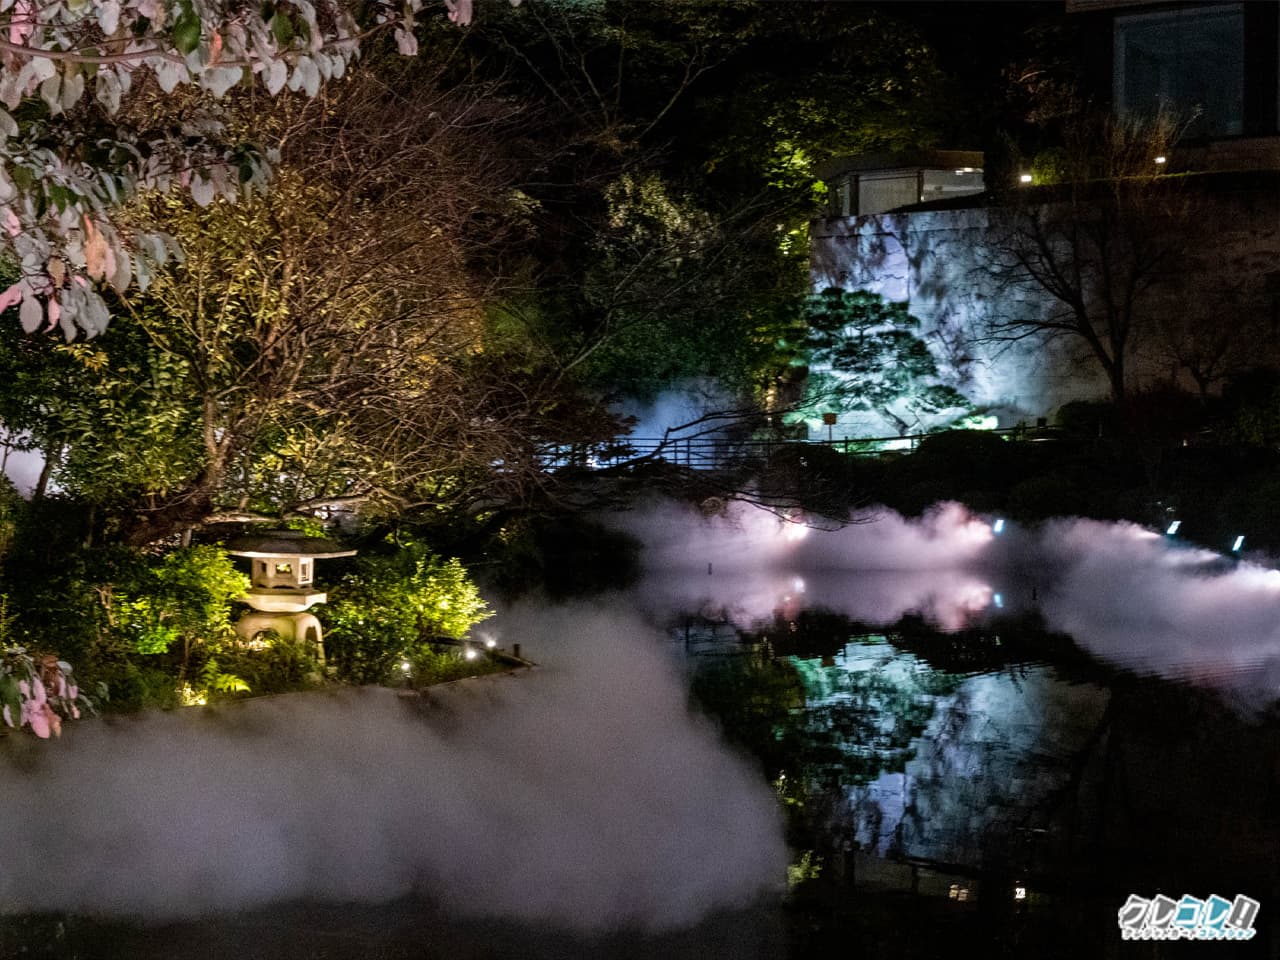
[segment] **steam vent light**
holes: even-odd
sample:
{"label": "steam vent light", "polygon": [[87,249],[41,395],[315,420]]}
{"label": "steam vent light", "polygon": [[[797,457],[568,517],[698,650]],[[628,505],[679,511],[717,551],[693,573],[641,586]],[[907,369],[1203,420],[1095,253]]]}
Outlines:
{"label": "steam vent light", "polygon": [[992,525],[992,530],[993,534],[1001,534],[1004,530],[1005,526],[1005,522],[1004,518],[997,518]]}
{"label": "steam vent light", "polygon": [[1182,520],[1173,520],[1170,524],[1166,531],[1167,536],[1172,536],[1176,535],[1180,527]]}
{"label": "steam vent light", "polygon": [[1245,535],[1238,535],[1234,541],[1231,550],[1233,553],[1237,553],[1241,551],[1245,539]]}

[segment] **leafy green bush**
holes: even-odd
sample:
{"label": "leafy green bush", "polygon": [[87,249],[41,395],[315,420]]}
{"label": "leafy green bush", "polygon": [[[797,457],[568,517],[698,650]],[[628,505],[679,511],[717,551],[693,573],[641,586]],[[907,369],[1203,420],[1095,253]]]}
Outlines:
{"label": "leafy green bush", "polygon": [[1012,518],[1025,522],[1032,522],[1054,516],[1091,516],[1095,514],[1091,507],[1089,493],[1091,486],[1087,479],[1075,475],[1070,471],[1035,476],[1018,484],[1009,492],[1007,511]]}
{"label": "leafy green bush", "polygon": [[[184,684],[192,688],[189,703],[205,698],[210,686],[214,693],[242,691],[243,681],[221,669],[210,674],[209,663],[236,652],[231,606],[248,588],[248,580],[216,546],[197,546],[154,555],[118,547],[89,548],[71,538],[64,538],[62,561],[44,563],[33,549],[23,549],[23,564],[14,563],[5,573],[17,616],[13,641],[35,649],[56,649],[60,656],[75,663],[87,684],[105,683],[111,690],[113,708],[171,707],[181,702]],[[22,535],[35,541],[34,530]]]}
{"label": "leafy green bush", "polygon": [[234,629],[230,616],[230,604],[242,598],[250,587],[249,578],[237,570],[221,548],[214,546],[196,546],[178,549],[166,554],[157,562],[143,566],[132,580],[116,585],[111,602],[112,620],[136,652],[144,654],[163,654],[181,641],[185,660],[194,646],[216,646],[234,638]]}
{"label": "leafy green bush", "polygon": [[0,569],[3,569],[5,558],[12,546],[17,529],[19,518],[24,502],[8,478],[0,473]]}
{"label": "leafy green bush", "polygon": [[463,638],[470,627],[492,614],[458,559],[442,560],[417,542],[394,546],[389,553],[364,553],[355,563],[352,570],[332,589],[329,603],[317,611],[326,624],[326,648],[340,679],[363,683],[387,683],[399,673],[402,661],[424,660],[434,637]]}

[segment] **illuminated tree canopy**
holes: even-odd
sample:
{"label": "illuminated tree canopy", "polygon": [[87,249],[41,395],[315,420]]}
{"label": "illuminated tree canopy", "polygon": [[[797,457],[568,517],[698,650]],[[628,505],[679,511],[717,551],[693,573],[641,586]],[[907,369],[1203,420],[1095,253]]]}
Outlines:
{"label": "illuminated tree canopy", "polygon": [[886,301],[878,294],[829,288],[811,299],[808,312],[809,320],[808,355],[812,381],[812,404],[877,413],[895,425],[901,434],[920,429],[923,419],[953,410],[958,417],[972,407],[959,391],[942,381],[941,372],[927,344],[918,334],[920,321],[909,313],[905,303]]}

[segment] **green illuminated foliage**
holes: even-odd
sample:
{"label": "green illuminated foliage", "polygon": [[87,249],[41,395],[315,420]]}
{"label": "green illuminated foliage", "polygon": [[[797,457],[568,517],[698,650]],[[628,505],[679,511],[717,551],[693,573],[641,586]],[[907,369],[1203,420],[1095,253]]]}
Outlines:
{"label": "green illuminated foliage", "polygon": [[833,404],[845,410],[876,412],[894,424],[902,435],[919,428],[925,418],[951,412],[953,419],[971,411],[971,405],[957,389],[943,382],[940,369],[926,342],[918,334],[920,321],[909,313],[906,304],[887,301],[878,294],[829,288],[810,300],[808,311],[810,329],[807,346],[811,376],[811,403],[829,410]]}
{"label": "green illuminated foliage", "polygon": [[363,553],[355,562],[353,570],[330,591],[330,602],[318,611],[326,626],[326,645],[341,677],[358,682],[386,683],[398,675],[403,661],[431,660],[430,641],[442,637],[460,640],[473,625],[493,615],[458,559],[442,560],[416,542],[401,546],[391,545],[388,553]]}
{"label": "green illuminated foliage", "polygon": [[213,545],[177,549],[140,570],[134,582],[121,584],[114,590],[110,608],[113,620],[136,652],[144,654],[160,654],[169,651],[179,641],[188,649],[195,646],[215,647],[230,640],[234,635],[230,614],[232,603],[242,598],[250,586],[248,578],[237,570],[223,551]]}

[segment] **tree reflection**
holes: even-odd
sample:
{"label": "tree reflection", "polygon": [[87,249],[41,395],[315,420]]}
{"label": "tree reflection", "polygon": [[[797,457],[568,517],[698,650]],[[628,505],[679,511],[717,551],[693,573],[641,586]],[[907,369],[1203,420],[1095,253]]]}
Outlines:
{"label": "tree reflection", "polygon": [[[1075,753],[1095,741],[1103,694],[1095,684],[1059,684],[1064,674],[1078,680],[1097,677],[1101,670],[1078,652],[1068,637],[1050,634],[1034,614],[1000,618],[967,630],[944,634],[914,616],[877,631],[827,611],[781,609],[746,635],[748,654],[710,660],[695,670],[694,700],[722,723],[726,737],[757,757],[787,807],[793,841],[819,867],[805,873],[809,880],[826,864],[843,874],[851,851],[900,862],[966,864],[976,870],[989,860],[1027,859],[1014,854],[1028,831],[1044,831],[1038,806],[1073,775]],[[1050,674],[1042,658],[1050,654],[1065,668]]]}

